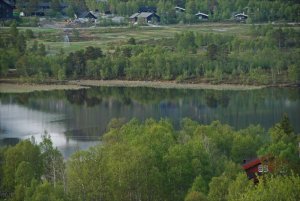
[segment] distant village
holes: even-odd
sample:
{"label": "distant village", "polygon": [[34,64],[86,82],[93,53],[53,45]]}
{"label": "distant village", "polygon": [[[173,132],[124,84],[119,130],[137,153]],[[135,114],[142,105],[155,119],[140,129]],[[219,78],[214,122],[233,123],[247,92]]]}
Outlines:
{"label": "distant village", "polygon": [[[111,12],[110,10],[103,12],[99,12],[97,9],[92,11],[90,10],[82,10],[75,12],[73,17],[67,16],[67,10],[69,6],[67,3],[60,3],[57,9],[59,12],[61,17],[58,19],[63,19],[68,24],[72,23],[77,24],[89,23],[93,23],[97,24],[101,20],[105,20],[109,21],[114,24],[128,24],[139,25],[137,24],[146,25],[156,25],[161,23],[161,17],[157,13],[157,8],[152,6],[142,6],[129,16],[120,16]],[[30,17],[35,16],[40,19],[57,19],[51,15],[52,6],[50,2],[40,2],[35,9],[30,8],[28,3],[24,3],[20,9],[16,9],[15,0],[0,0],[0,20],[7,20]],[[213,13],[205,13],[201,11],[196,12],[198,13],[194,13],[195,17],[199,22],[204,21],[208,21]],[[232,19],[238,22],[245,22],[249,16],[242,12],[236,12],[232,17]],[[185,8],[178,6],[174,6],[174,10],[177,15],[182,15],[186,12]]]}

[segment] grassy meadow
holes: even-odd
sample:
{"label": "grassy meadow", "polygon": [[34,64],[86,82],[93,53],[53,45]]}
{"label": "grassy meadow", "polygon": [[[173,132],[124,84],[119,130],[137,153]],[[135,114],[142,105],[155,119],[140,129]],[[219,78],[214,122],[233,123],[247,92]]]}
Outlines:
{"label": "grassy meadow", "polygon": [[[28,42],[29,48],[35,40],[46,45],[47,49],[50,54],[57,54],[62,48],[66,54],[67,53],[85,48],[91,46],[99,47],[106,51],[110,49],[110,47],[119,46],[126,43],[130,37],[135,38],[138,43],[144,42],[148,42],[151,44],[153,41],[165,39],[174,37],[175,33],[180,33],[186,31],[192,31],[198,33],[215,33],[227,35],[233,35],[239,37],[246,37],[249,33],[251,25],[244,24],[203,23],[204,24],[190,25],[160,26],[156,27],[98,27],[74,29],[70,28],[66,29],[59,28],[55,29],[51,28],[18,28],[25,33],[26,29],[30,29],[34,32],[35,38]],[[67,44],[64,41],[64,35],[68,35],[70,42],[71,43]],[[9,29],[0,29],[0,34],[5,34]]]}

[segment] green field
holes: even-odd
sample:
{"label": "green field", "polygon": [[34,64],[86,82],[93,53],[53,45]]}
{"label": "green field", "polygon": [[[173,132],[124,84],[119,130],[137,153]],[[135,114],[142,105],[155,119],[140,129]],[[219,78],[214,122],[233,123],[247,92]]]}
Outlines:
{"label": "green field", "polygon": [[[81,49],[90,46],[100,47],[104,50],[108,50],[112,46],[118,46],[124,44],[131,37],[135,38],[138,43],[141,42],[151,40],[159,40],[174,37],[175,33],[180,33],[186,31],[191,31],[201,33],[214,33],[232,35],[240,37],[247,36],[251,25],[245,24],[239,24],[203,23],[205,24],[191,25],[161,26],[157,27],[104,27],[84,28],[76,29],[78,32],[77,38],[74,33],[74,29],[60,29],[38,28],[20,28],[20,31],[25,31],[26,29],[30,29],[35,33],[35,38],[30,41],[28,45],[30,47],[34,40],[44,43],[49,50],[49,53],[53,54],[58,53],[61,48],[67,53]],[[68,35],[70,42],[68,45],[64,41],[64,35]],[[5,34],[8,29],[0,29],[0,34]]]}
{"label": "green field", "polygon": [[[202,23],[204,24],[190,25],[158,26],[159,27],[101,27],[83,28],[75,29],[78,32],[76,37],[73,28],[64,29],[60,28],[55,29],[47,28],[19,28],[21,32],[27,29],[31,29],[34,33],[36,37],[28,43],[29,48],[31,46],[34,40],[45,44],[50,54],[57,54],[62,48],[67,53],[91,46],[100,47],[104,50],[109,50],[109,47],[119,46],[126,43],[127,40],[132,37],[135,38],[138,43],[150,40],[159,40],[174,37],[175,33],[180,33],[186,31],[192,31],[198,33],[211,33],[229,35],[240,37],[245,37],[250,36],[250,30],[252,25],[248,24],[220,23]],[[64,35],[68,35],[71,43],[67,44],[64,41]],[[8,29],[0,28],[0,34],[2,35],[8,32]],[[299,26],[292,26],[295,28],[299,29]]]}

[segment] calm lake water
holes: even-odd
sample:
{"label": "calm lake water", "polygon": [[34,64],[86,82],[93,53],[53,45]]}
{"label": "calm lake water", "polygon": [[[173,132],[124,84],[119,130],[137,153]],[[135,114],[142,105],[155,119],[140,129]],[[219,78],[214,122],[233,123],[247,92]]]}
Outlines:
{"label": "calm lake water", "polygon": [[100,142],[99,137],[107,130],[107,125],[112,118],[121,118],[127,121],[133,118],[144,120],[148,118],[158,119],[163,118],[170,118],[177,128],[182,118],[187,117],[204,124],[208,124],[216,119],[237,129],[244,128],[252,124],[260,124],[266,129],[270,128],[273,124],[279,121],[283,113],[287,113],[296,131],[300,134],[300,88],[270,88],[258,90],[244,91],[187,90],[179,89],[126,88],[108,87],[97,87],[88,89],[72,91],[54,91],[17,94],[0,94],[0,146],[17,143],[21,139],[29,138],[33,135],[38,143],[42,134],[46,131],[50,134],[55,145],[61,150],[65,157],[80,149],[85,149]]}

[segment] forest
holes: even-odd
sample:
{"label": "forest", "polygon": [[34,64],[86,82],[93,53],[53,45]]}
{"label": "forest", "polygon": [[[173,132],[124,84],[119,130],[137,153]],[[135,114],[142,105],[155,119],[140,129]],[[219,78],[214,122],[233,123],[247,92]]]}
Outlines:
{"label": "forest", "polygon": [[[87,0],[16,0],[16,9],[30,13],[30,11],[37,7],[39,2],[51,2],[52,4],[51,9],[54,11],[50,14],[53,16],[53,12],[59,15],[59,3],[68,3],[69,5],[65,12],[71,17],[76,13],[86,10],[90,10],[94,11],[97,10],[103,13],[109,11],[116,15],[119,15],[127,17],[137,12],[139,8],[143,6],[156,7],[158,16],[161,16],[161,23],[165,24],[184,23],[194,23],[198,21],[195,14],[199,12],[206,13],[209,15],[209,20],[216,21],[222,21],[232,19],[234,14],[245,12],[249,17],[247,22],[260,22],[279,21],[277,20],[299,22],[299,12],[300,6],[299,1],[295,0],[235,0],[237,1],[229,0],[160,0],[150,0],[146,1],[142,0],[107,0],[103,1]],[[186,9],[184,13],[176,13],[174,6],[179,6]],[[22,10],[22,6],[28,2],[30,9]]]}
{"label": "forest", "polygon": [[[180,82],[191,82],[195,83],[206,82],[215,84],[222,83],[262,85],[295,84],[300,82],[299,45],[299,28],[290,26],[281,26],[269,24],[265,25],[251,25],[240,35],[221,33],[202,33],[194,31],[183,31],[176,33],[172,36],[145,40],[139,40],[132,37],[115,45],[113,43],[104,49],[100,47],[91,46],[65,53],[63,47],[55,53],[50,53],[48,47],[42,43],[48,36],[36,33],[29,29],[18,30],[16,23],[12,23],[10,28],[2,31],[0,35],[0,55],[1,77],[9,76],[10,69],[16,69],[16,73],[20,80],[30,82],[43,82],[49,80],[88,79],[107,79],[146,80],[172,80]],[[70,34],[70,40],[81,40],[80,32],[75,29]]]}
{"label": "forest", "polygon": [[[50,137],[46,131],[41,140],[38,144],[34,138],[23,140],[14,146],[2,147],[0,151],[0,200],[28,201],[67,200],[113,200],[120,201],[133,200],[194,201],[205,200],[209,201],[258,200],[285,200],[296,201],[300,199],[300,179],[299,175],[300,163],[298,146],[299,136],[294,131],[288,118],[285,114],[280,121],[267,131],[258,125],[252,125],[245,129],[235,130],[231,127],[216,121],[208,125],[202,125],[189,119],[183,119],[179,129],[175,129],[169,119],[163,119],[159,121],[148,119],[144,122],[133,119],[125,124],[114,118],[108,125],[107,133],[101,137],[102,143],[89,149],[75,152],[68,160],[64,160],[61,153],[53,145]],[[272,158],[272,171],[258,177],[258,183],[248,179],[246,174],[241,165],[244,159],[251,159],[259,156],[267,156]]]}

